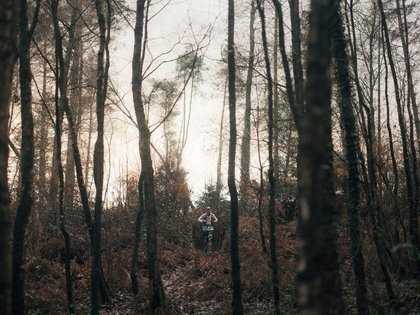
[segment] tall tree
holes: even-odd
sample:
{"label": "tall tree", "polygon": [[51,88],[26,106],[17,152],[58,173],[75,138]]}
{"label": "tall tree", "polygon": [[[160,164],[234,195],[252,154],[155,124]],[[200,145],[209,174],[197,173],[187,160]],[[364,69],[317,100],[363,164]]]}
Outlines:
{"label": "tall tree", "polygon": [[92,248],[91,281],[91,315],[99,314],[100,306],[101,264],[101,240],[103,197],[104,167],[104,129],[105,103],[107,95],[108,85],[108,73],[110,64],[109,53],[109,48],[112,14],[110,1],[95,0],[96,13],[99,27],[99,48],[97,56],[96,93],[97,138],[94,149],[94,157],[93,155],[94,165],[93,172],[96,191],[95,197]]}
{"label": "tall tree", "polygon": [[272,282],[274,306],[276,315],[280,314],[279,276],[276,243],[276,220],[275,213],[276,191],[276,179],[274,175],[274,170],[275,166],[274,161],[274,152],[273,148],[274,138],[274,113],[273,90],[273,80],[272,78],[270,61],[268,49],[268,43],[266,29],[266,25],[264,8],[261,0],[257,0],[257,5],[261,23],[261,31],[264,54],[266,73],[268,94],[267,92],[268,115],[268,156],[269,162],[268,177],[270,190],[269,195],[269,207],[270,247],[270,255],[271,257],[270,264],[272,271]]}
{"label": "tall tree", "polygon": [[144,35],[144,24],[147,23],[145,16],[145,12],[150,3],[145,0],[137,0],[136,5],[136,23],[134,31],[134,44],[132,68],[132,88],[133,100],[139,132],[139,147],[141,162],[141,172],[140,177],[142,180],[139,184],[139,198],[144,197],[144,205],[147,233],[147,251],[148,265],[150,308],[152,313],[165,305],[165,297],[160,274],[158,258],[157,227],[158,214],[155,200],[154,177],[154,173],[150,147],[150,132],[147,119],[146,118],[145,109],[142,97],[144,48],[146,39]]}
{"label": "tall tree", "polygon": [[[407,135],[407,132],[400,94],[400,87],[393,55],[387,20],[382,0],[377,0],[382,22],[388,60],[394,84],[395,98],[397,106],[398,120],[400,129],[403,153],[403,158],[406,181],[408,201],[409,201],[409,229],[410,241],[415,249],[419,250],[418,220],[418,212],[417,207],[418,207],[415,196],[415,192],[414,181],[412,172],[412,168],[410,164],[410,158]],[[419,271],[420,267],[416,266]]]}
{"label": "tall tree", "polygon": [[65,64],[62,51],[63,51],[62,37],[61,35],[59,23],[58,11],[60,0],[53,0],[51,3],[51,15],[53,20],[54,30],[55,54],[56,59],[55,66],[56,79],[55,98],[55,120],[54,127],[55,133],[54,140],[56,141],[55,146],[57,150],[57,154],[55,154],[58,179],[58,201],[57,199],[58,211],[59,225],[64,241],[64,260],[66,281],[67,307],[69,314],[74,314],[74,298],[71,273],[71,266],[70,255],[71,249],[70,236],[66,229],[66,225],[64,209],[64,173],[62,163],[62,156],[61,152],[62,144],[63,102],[67,102],[67,85]]}
{"label": "tall tree", "polygon": [[234,37],[235,27],[235,15],[234,0],[228,0],[228,83],[229,105],[229,124],[230,128],[228,170],[228,185],[230,197],[230,226],[231,230],[230,235],[231,273],[232,279],[232,314],[237,315],[242,315],[243,311],[241,287],[240,266],[238,231],[239,222],[238,213],[238,195],[235,180],[235,167],[236,151],[237,137],[236,114],[236,84],[235,41]]}
{"label": "tall tree", "polygon": [[352,103],[352,98],[351,79],[346,48],[346,44],[341,13],[337,1],[334,9],[335,21],[333,47],[333,52],[336,68],[337,82],[340,94],[340,102],[341,122],[344,128],[345,134],[345,151],[348,175],[347,178],[348,203],[347,202],[349,224],[351,243],[351,251],[355,281],[356,301],[359,314],[369,314],[367,289],[364,263],[364,259],[362,251],[363,247],[360,231],[359,215],[360,205],[360,182],[358,151],[359,145],[358,141],[359,137],[357,130],[356,119]]}
{"label": "tall tree", "polygon": [[17,49],[16,44],[18,9],[17,2],[13,0],[2,0],[0,3],[0,20],[2,24],[0,31],[0,67],[3,71],[0,71],[0,308],[5,315],[11,315],[12,268],[11,234],[12,228],[12,215],[10,207],[8,177],[9,137],[9,127],[8,129],[10,100],[14,67],[17,56]]}
{"label": "tall tree", "polygon": [[251,1],[251,7],[249,29],[249,49],[247,73],[245,92],[245,100],[244,123],[241,145],[241,154],[240,183],[240,187],[241,199],[246,199],[246,192],[250,179],[250,159],[251,137],[251,95],[253,80],[253,75],[255,55],[255,26],[254,28],[255,21],[256,9],[254,1]]}
{"label": "tall tree", "polygon": [[337,224],[339,217],[338,208],[336,207],[333,170],[333,154],[331,115],[331,81],[329,73],[329,69],[331,62],[331,38],[329,33],[334,6],[334,0],[324,1],[311,0],[311,5],[307,51],[307,59],[306,104],[312,104],[306,108],[302,129],[302,189],[299,200],[301,210],[298,223],[298,229],[302,244],[297,280],[298,290],[298,302],[302,312],[310,314],[338,314],[344,312],[344,306],[339,271],[337,245]]}
{"label": "tall tree", "polygon": [[21,105],[21,130],[20,177],[20,192],[13,233],[13,282],[12,301],[13,313],[16,315],[23,315],[25,312],[25,305],[24,282],[25,276],[23,267],[24,263],[25,236],[34,198],[32,194],[33,185],[34,140],[31,81],[32,81],[31,62],[31,39],[37,20],[40,5],[38,1],[31,27],[29,26],[28,9],[28,4],[26,0],[20,0],[19,5],[19,74]]}

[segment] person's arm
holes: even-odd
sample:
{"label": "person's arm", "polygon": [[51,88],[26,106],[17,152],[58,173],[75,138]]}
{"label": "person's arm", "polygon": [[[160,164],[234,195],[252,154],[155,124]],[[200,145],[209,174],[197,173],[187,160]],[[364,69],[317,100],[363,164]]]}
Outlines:
{"label": "person's arm", "polygon": [[214,213],[212,213],[212,217],[214,218],[214,222],[217,223],[218,221],[218,219]]}

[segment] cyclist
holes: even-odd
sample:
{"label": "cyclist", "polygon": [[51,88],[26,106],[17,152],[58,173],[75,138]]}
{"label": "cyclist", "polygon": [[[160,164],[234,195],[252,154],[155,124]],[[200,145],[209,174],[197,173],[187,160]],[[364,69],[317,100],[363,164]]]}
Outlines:
{"label": "cyclist", "polygon": [[214,227],[213,228],[213,223],[219,222],[218,221],[218,219],[215,214],[211,211],[210,207],[206,207],[206,212],[201,215],[198,219],[198,220],[201,224],[201,230],[203,234],[205,252],[207,252],[209,248],[209,244],[210,244],[212,240]]}

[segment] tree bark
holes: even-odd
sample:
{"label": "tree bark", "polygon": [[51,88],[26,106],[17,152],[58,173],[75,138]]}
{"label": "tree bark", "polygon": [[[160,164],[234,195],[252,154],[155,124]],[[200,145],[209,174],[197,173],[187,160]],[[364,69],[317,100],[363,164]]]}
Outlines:
{"label": "tree bark", "polygon": [[333,154],[331,115],[331,81],[329,73],[329,69],[331,62],[331,37],[329,33],[334,6],[334,0],[326,1],[312,0],[309,24],[307,62],[306,104],[311,104],[306,110],[302,128],[302,189],[299,200],[301,211],[298,223],[298,230],[302,243],[297,279],[298,293],[298,301],[302,314],[339,314],[344,313],[344,306],[339,269],[337,246],[337,225],[339,221],[339,212],[336,206],[333,167]]}
{"label": "tree bark", "polygon": [[235,168],[236,150],[237,138],[236,115],[236,79],[235,46],[234,36],[235,28],[235,15],[234,0],[228,0],[228,80],[229,102],[229,124],[230,128],[228,170],[228,185],[230,197],[230,246],[231,266],[232,288],[232,314],[237,315],[243,315],[242,295],[241,288],[240,265],[238,231],[239,220],[238,215],[238,195],[235,180]]}
{"label": "tree bark", "polygon": [[368,301],[368,296],[364,262],[364,258],[362,253],[363,247],[360,231],[359,212],[360,214],[360,187],[359,160],[357,154],[359,145],[358,140],[359,138],[357,130],[356,119],[352,103],[351,77],[349,68],[345,37],[343,27],[343,23],[339,5],[337,5],[334,11],[335,19],[334,23],[335,27],[334,32],[333,51],[336,67],[337,82],[340,94],[340,117],[345,133],[344,142],[347,167],[347,188],[348,200],[347,204],[348,214],[348,224],[350,232],[351,246],[351,251],[355,281],[356,301],[358,314],[369,314]]}
{"label": "tree bark", "polygon": [[[25,312],[25,296],[24,292],[25,278],[25,273],[23,268],[25,256],[25,235],[27,226],[31,212],[33,201],[33,173],[34,151],[34,136],[32,106],[32,102],[31,79],[32,81],[30,46],[32,33],[36,24],[37,13],[35,14],[31,29],[29,29],[28,12],[28,5],[26,0],[20,0],[19,5],[20,16],[19,27],[19,74],[20,86],[21,108],[21,127],[22,131],[21,142],[20,167],[20,190],[18,206],[16,212],[15,223],[13,233],[13,277],[12,306],[14,315],[23,315]],[[36,9],[39,10],[39,2]]]}
{"label": "tree bark", "polygon": [[[109,57],[109,48],[111,21],[112,18],[111,5],[109,1],[104,2],[100,0],[95,0],[95,5],[99,29],[99,48],[97,56],[97,71],[96,94],[97,137],[93,154],[94,166],[93,172],[96,191],[95,197],[92,245],[91,282],[91,314],[95,315],[99,314],[101,299],[101,278],[102,274],[101,265],[101,239],[103,200],[104,170],[104,127],[105,107],[108,85],[108,73],[110,64]],[[106,9],[104,5],[106,2]]]}
{"label": "tree bark", "polygon": [[[377,0],[381,17],[383,28],[388,60],[394,84],[395,98],[397,105],[397,111],[402,143],[404,166],[406,180],[407,192],[409,203],[409,229],[410,241],[415,249],[419,250],[418,222],[417,207],[415,195],[415,187],[413,187],[414,182],[413,178],[414,174],[412,174],[412,167],[410,164],[410,160],[406,126],[400,96],[400,91],[396,69],[392,53],[392,50],[388,27],[385,13],[382,0]],[[417,261],[417,273],[420,268]]]}
{"label": "tree bark", "polygon": [[[141,161],[143,186],[144,190],[144,198],[145,218],[147,230],[147,248],[148,268],[149,284],[150,310],[152,314],[165,305],[165,296],[162,284],[158,258],[157,225],[158,215],[155,198],[154,175],[153,164],[150,149],[150,132],[146,118],[144,106],[142,98],[142,87],[143,79],[142,75],[144,55],[143,47],[144,43],[144,24],[148,22],[145,19],[145,10],[146,0],[137,0],[136,11],[136,23],[134,33],[134,46],[132,68],[132,88],[133,100],[139,131],[139,148]],[[141,189],[138,194],[142,194]]]}
{"label": "tree bark", "polygon": [[54,138],[56,142],[55,146],[57,150],[56,161],[58,180],[58,198],[57,203],[58,209],[59,227],[63,237],[65,252],[64,259],[66,283],[67,303],[67,307],[69,314],[74,314],[74,298],[71,274],[71,258],[70,260],[71,247],[70,236],[66,229],[66,225],[64,205],[64,173],[62,163],[62,156],[61,152],[62,146],[62,134],[63,112],[62,105],[67,99],[66,71],[63,56],[63,46],[59,23],[58,12],[59,0],[53,0],[51,3],[51,14],[53,19],[56,63],[55,70],[56,74],[55,109],[55,134]]}
{"label": "tree bark", "polygon": [[223,143],[224,117],[225,109],[226,105],[227,83],[227,78],[226,78],[224,86],[223,104],[220,122],[219,136],[218,153],[217,167],[216,184],[216,191],[218,195],[218,196],[220,200],[220,194],[223,187],[222,182],[222,167],[223,147]]}
{"label": "tree bark", "polygon": [[250,146],[251,138],[251,98],[252,90],[253,74],[255,55],[255,27],[254,29],[256,9],[254,1],[252,1],[251,6],[249,30],[249,49],[247,73],[245,92],[245,103],[243,135],[242,134],[241,148],[240,189],[241,199],[241,203],[243,207],[247,205],[246,198],[247,200],[247,187],[249,186],[250,176],[250,152],[251,144]]}
{"label": "tree bark", "polygon": [[10,206],[10,201],[8,180],[9,134],[9,130],[8,126],[9,120],[9,113],[14,67],[17,57],[17,48],[16,46],[17,32],[18,7],[16,1],[11,0],[0,1],[0,19],[2,26],[0,29],[0,59],[0,85],[0,308],[4,315],[11,315],[12,267],[11,233],[13,224]]}
{"label": "tree bark", "polygon": [[269,167],[268,171],[269,189],[269,226],[270,234],[269,238],[270,242],[270,264],[272,272],[272,283],[274,307],[276,315],[280,315],[279,275],[276,242],[276,223],[275,208],[277,183],[274,174],[275,163],[274,162],[274,152],[273,148],[274,138],[274,113],[273,90],[273,80],[272,78],[270,61],[268,49],[268,43],[266,31],[265,14],[261,0],[257,0],[257,5],[261,23],[261,32],[265,63],[267,81],[268,99],[267,97],[268,111],[268,153]]}

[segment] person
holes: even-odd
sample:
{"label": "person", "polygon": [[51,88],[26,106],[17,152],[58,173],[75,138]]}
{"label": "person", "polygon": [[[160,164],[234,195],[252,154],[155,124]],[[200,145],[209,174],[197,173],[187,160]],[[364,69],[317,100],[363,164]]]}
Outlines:
{"label": "person", "polygon": [[209,244],[212,240],[214,227],[213,229],[213,223],[219,222],[218,221],[218,219],[215,214],[211,211],[210,207],[206,207],[206,212],[201,215],[198,219],[201,225],[201,230],[203,234],[202,234],[204,241],[204,247],[206,254],[209,250]]}
{"label": "person", "polygon": [[217,223],[218,221],[218,219],[213,212],[212,213],[210,207],[206,207],[206,212],[201,215],[198,219],[199,222],[206,225],[211,225],[214,223],[212,222]]}

